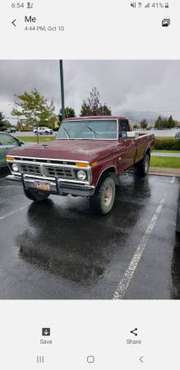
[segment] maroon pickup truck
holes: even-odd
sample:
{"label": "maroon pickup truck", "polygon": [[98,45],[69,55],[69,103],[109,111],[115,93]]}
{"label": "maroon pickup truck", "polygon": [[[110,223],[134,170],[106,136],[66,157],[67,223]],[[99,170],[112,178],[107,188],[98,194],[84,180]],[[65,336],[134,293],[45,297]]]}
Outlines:
{"label": "maroon pickup truck", "polygon": [[57,134],[56,140],[44,145],[35,145],[12,150],[8,153],[7,160],[11,173],[9,178],[13,180],[20,180],[23,185],[25,195],[30,199],[36,202],[42,201],[48,198],[50,194],[63,195],[84,196],[90,198],[90,204],[95,210],[104,215],[110,212],[113,206],[115,199],[116,187],[119,181],[119,176],[129,169],[134,168],[137,176],[144,176],[148,173],[150,161],[151,149],[154,142],[154,136],[151,134],[137,134],[131,130],[128,119],[124,117],[114,116],[97,116],[95,117],[84,117],[69,119],[63,121]]}

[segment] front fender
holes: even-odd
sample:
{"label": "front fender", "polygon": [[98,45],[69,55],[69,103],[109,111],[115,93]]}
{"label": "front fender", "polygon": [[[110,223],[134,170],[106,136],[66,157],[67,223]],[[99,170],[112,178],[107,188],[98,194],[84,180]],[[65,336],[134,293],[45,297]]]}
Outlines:
{"label": "front fender", "polygon": [[111,173],[115,173],[114,174],[116,177],[117,179],[117,171],[116,166],[111,164],[112,165],[108,165],[104,167],[97,166],[97,168],[93,168],[92,171],[92,183],[96,188],[98,184],[103,175],[107,172]]}

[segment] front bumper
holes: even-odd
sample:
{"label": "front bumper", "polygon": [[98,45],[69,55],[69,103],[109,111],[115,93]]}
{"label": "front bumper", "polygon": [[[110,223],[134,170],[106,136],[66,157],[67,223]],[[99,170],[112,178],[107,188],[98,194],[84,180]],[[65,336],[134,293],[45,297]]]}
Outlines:
{"label": "front bumper", "polygon": [[83,197],[91,196],[93,195],[95,191],[95,187],[87,184],[82,183],[78,183],[71,181],[62,180],[58,178],[55,179],[55,180],[43,178],[36,178],[24,176],[10,175],[6,177],[9,180],[20,182],[22,183],[25,189],[35,189],[35,187],[36,183],[47,184],[49,184],[50,191],[49,192],[50,194],[61,195],[66,195],[70,194],[74,196],[85,196]]}

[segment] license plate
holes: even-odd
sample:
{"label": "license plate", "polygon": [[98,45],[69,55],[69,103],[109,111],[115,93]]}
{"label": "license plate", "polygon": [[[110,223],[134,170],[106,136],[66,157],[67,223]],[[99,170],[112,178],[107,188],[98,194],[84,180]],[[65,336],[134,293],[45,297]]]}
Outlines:
{"label": "license plate", "polygon": [[42,183],[36,182],[35,184],[34,182],[34,187],[38,190],[46,191],[50,191],[50,185],[47,183]]}

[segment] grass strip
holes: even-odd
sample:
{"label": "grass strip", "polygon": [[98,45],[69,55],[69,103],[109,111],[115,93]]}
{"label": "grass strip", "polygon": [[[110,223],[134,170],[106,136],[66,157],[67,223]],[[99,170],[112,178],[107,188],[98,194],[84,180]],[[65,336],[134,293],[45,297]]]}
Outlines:
{"label": "grass strip", "polygon": [[[21,141],[26,143],[30,142],[31,143],[37,143],[37,137],[35,136],[18,136],[20,137],[16,137]],[[51,141],[55,139],[55,137],[53,136],[39,136],[39,142],[42,143]]]}
{"label": "grass strip", "polygon": [[171,168],[180,169],[180,158],[170,157],[160,157],[152,156],[151,159],[151,167],[167,168]]}

